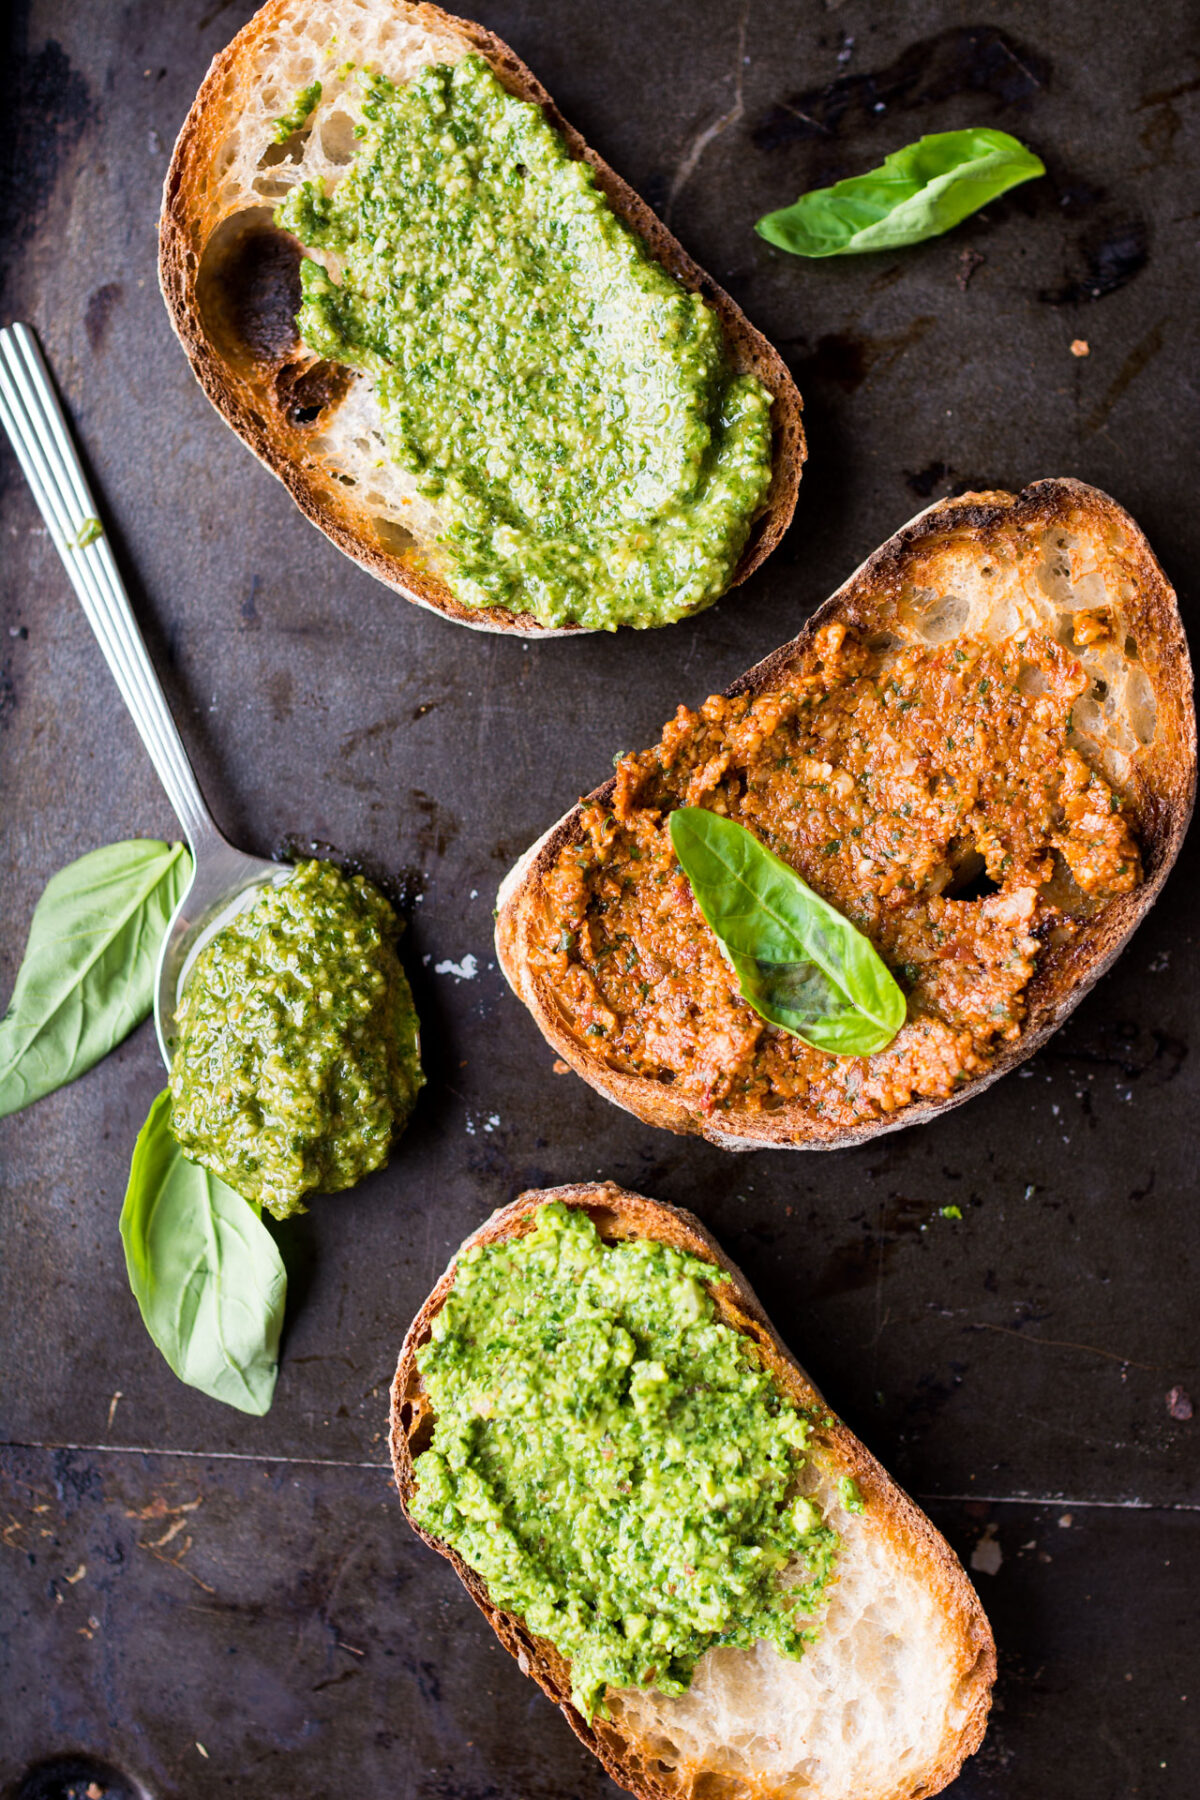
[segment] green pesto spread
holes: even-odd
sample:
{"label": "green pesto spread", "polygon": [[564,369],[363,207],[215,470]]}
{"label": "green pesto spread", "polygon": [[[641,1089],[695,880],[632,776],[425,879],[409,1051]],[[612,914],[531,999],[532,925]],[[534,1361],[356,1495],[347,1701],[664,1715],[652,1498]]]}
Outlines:
{"label": "green pesto spread", "polygon": [[297,92],[292,106],[286,113],[275,120],[274,141],[278,144],[286,143],[289,138],[302,129],[320,102],[322,95],[322,83],[318,80]]}
{"label": "green pesto spread", "polygon": [[670,1696],[686,1691],[698,1658],[712,1646],[752,1647],[760,1638],[795,1659],[815,1634],[809,1619],[833,1574],[839,1539],[796,1488],[810,1423],[781,1395],[746,1336],[720,1321],[707,1284],[726,1279],[707,1262],[645,1239],[604,1244],[586,1212],[553,1201],[539,1211],[533,1232],[519,1240],[474,1248],[460,1257],[453,1287],[416,1359],[436,1418],[432,1445],[416,1458],[414,1516],[423,1528],[452,1545],[485,1582],[492,1599],[554,1645],[570,1663],[574,1704],[590,1719],[610,1688],[651,1687]]}
{"label": "green pesto spread", "polygon": [[347,878],[328,862],[306,861],[284,883],[268,886],[204,946],[191,969],[176,1015],[178,1035],[171,1069],[172,1129],[186,1155],[280,1218],[302,1210],[305,1193],[342,1191],[385,1163],[393,1140],[402,1130],[423,1080],[419,1059],[418,1024],[408,984],[394,947],[399,924],[386,898],[361,877]]}
{"label": "green pesto spread", "polygon": [[573,158],[540,109],[510,96],[479,56],[429,67],[399,90],[383,76],[362,76],[368,95],[358,154],[331,194],[303,182],[279,208],[278,221],[306,246],[331,257],[335,274],[311,258],[302,263],[301,337],[317,355],[363,370],[375,382],[392,459],[415,475],[443,522],[444,578],[461,602],[531,613],[544,625],[658,626],[707,606],[727,588],[769,485],[772,453],[769,392],[756,378],[731,373],[718,314],[674,280],[614,214],[585,162]]}

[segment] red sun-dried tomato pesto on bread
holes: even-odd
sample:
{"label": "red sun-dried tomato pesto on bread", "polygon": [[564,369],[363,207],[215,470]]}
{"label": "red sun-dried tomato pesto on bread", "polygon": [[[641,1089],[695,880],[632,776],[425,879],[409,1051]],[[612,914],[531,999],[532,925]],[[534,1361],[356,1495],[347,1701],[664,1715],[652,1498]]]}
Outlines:
{"label": "red sun-dried tomato pesto on bread", "polygon": [[[581,838],[565,845],[542,885],[529,955],[573,1036],[616,1071],[661,1080],[703,1113],[770,1112],[798,1099],[832,1125],[877,1118],[917,1099],[942,1099],[985,1071],[1020,1030],[1040,947],[1069,939],[1084,918],[1143,879],[1139,848],[1118,794],[1072,745],[1072,708],[1088,688],[1088,675],[1072,651],[1040,628],[1024,629],[996,644],[959,639],[938,645],[880,645],[835,622],[820,629],[776,689],[708,700],[696,713],[681,706],[654,749],[621,758],[611,799],[583,805]],[[908,1019],[888,1048],[866,1059],[825,1055],[762,1019],[746,1002],[672,852],[666,820],[677,805],[708,807],[742,823],[870,938],[907,992]]]}

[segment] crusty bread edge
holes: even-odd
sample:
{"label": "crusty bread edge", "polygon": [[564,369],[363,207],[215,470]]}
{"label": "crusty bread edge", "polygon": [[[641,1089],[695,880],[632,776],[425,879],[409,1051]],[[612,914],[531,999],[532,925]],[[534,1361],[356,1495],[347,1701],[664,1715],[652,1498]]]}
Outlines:
{"label": "crusty bread edge", "polygon": [[[499,966],[556,1054],[609,1100],[647,1122],[675,1132],[698,1135],[729,1150],[845,1148],[932,1119],[969,1100],[1037,1052],[1116,959],[1154,903],[1177,856],[1193,810],[1196,780],[1196,730],[1190,659],[1174,593],[1135,520],[1107,494],[1073,478],[1052,478],[1033,483],[1016,495],[1002,491],[968,494],[927,506],[868,557],[814,613],[795,638],[777,648],[729,686],[728,696],[767,690],[815,633],[851,608],[860,590],[896,577],[906,557],[928,537],[953,529],[985,534],[1015,508],[1036,512],[1085,505],[1119,524],[1137,561],[1160,653],[1156,697],[1162,714],[1164,698],[1174,703],[1179,719],[1178,741],[1169,748],[1173,786],[1147,831],[1139,817],[1148,876],[1139,888],[1109,904],[1098,922],[1098,946],[1065,962],[1058,980],[1036,998],[1026,1028],[986,1071],[944,1099],[913,1102],[863,1125],[832,1126],[805,1114],[801,1104],[768,1115],[705,1117],[673,1096],[670,1086],[610,1069],[587,1051],[560,1021],[530,973],[525,948],[528,917],[540,878],[579,831],[581,800],[524,853],[504,879],[498,893],[495,939]],[[615,775],[585,799],[607,799],[615,786]]]}
{"label": "crusty bread edge", "polygon": [[894,1555],[920,1566],[922,1580],[955,1632],[961,1680],[971,1681],[974,1691],[961,1729],[947,1732],[932,1768],[863,1800],[905,1800],[916,1791],[932,1796],[951,1780],[983,1740],[996,1670],[995,1645],[984,1610],[959,1560],[932,1523],[841,1421],[830,1415],[826,1402],[778,1335],[744,1275],[694,1215],[603,1181],[528,1191],[490,1217],[465,1240],[406,1332],[391,1390],[389,1441],[396,1483],[405,1512],[416,1533],[449,1561],[503,1644],[561,1711],[578,1738],[598,1757],[615,1781],[644,1800],[679,1800],[679,1790],[647,1773],[645,1762],[614,1724],[598,1717],[590,1726],[571,1702],[570,1667],[552,1645],[528,1631],[523,1620],[494,1606],[484,1583],[451,1546],[422,1529],[411,1516],[414,1488],[413,1443],[431,1417],[415,1358],[452,1286],[458,1257],[470,1247],[520,1237],[532,1228],[537,1210],[552,1200],[587,1209],[603,1238],[650,1238],[709,1261],[731,1278],[710,1288],[722,1318],[753,1339],[769,1372],[796,1407],[821,1413],[812,1433],[813,1457],[834,1474],[855,1479],[867,1510]]}
{"label": "crusty bread edge", "polygon": [[[259,459],[283,484],[304,514],[350,559],[408,599],[474,629],[533,637],[575,636],[588,627],[552,628],[502,607],[471,608],[458,601],[437,575],[368,541],[361,529],[336,512],[336,502],[307,480],[295,456],[303,438],[280,420],[270,425],[249,401],[250,387],[236,376],[206,337],[195,296],[200,257],[189,228],[189,201],[197,173],[210,149],[224,104],[220,91],[227,75],[245,63],[257,42],[270,31],[282,0],[268,0],[225,48],[216,56],[179,133],[164,183],[159,239],[159,281],[172,324],[198,380],[212,404]],[[773,394],[773,472],[765,506],[728,586],[739,586],[776,547],[792,519],[806,448],[800,395],[782,357],[723,289],[689,255],[655,213],[562,116],[544,87],[510,47],[488,29],[421,0],[392,0],[396,9],[435,29],[456,34],[485,59],[503,85],[517,97],[541,106],[549,122],[563,135],[571,155],[588,163],[615,213],[637,233],[651,255],[689,290],[701,292],[720,318],[731,363],[738,373],[754,372]]]}

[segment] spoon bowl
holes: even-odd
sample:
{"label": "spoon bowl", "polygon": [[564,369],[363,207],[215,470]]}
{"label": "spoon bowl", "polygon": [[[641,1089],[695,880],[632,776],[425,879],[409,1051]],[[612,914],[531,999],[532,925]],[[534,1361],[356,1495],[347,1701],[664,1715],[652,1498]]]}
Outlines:
{"label": "spoon bowl", "polygon": [[254,857],[237,849],[215,828],[198,844],[192,840],[193,876],[170,922],[160,950],[155,980],[154,1013],[158,1043],[165,1065],[170,1069],[177,1039],[175,1020],[176,1008],[197,955],[220,929],[253,904],[263,886],[285,882],[294,874],[294,868]]}
{"label": "spoon bowl", "polygon": [[169,1069],[175,1040],[175,1013],[182,988],[198,950],[235,914],[250,904],[264,884],[286,881],[294,869],[249,855],[233,847],[216,826],[200,789],[135,620],[67,424],[33,333],[22,323],[0,331],[0,415],[74,589],[177,816],[193,855],[192,880],[170,923],[160,951],[156,975],[154,1010],[160,1052]]}

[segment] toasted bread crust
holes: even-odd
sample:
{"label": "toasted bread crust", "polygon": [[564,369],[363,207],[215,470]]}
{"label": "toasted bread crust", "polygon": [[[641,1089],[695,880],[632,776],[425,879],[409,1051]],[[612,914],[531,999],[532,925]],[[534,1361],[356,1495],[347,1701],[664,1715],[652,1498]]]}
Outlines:
{"label": "toasted bread crust", "polygon": [[[197,298],[197,279],[207,236],[201,225],[198,196],[227,126],[237,89],[253,80],[252,57],[276,25],[287,0],[269,0],[215,59],[180,132],[165,181],[160,227],[159,280],[172,322],[201,386],[221,415],[286,487],[304,514],[351,559],[406,597],[471,628],[532,636],[558,636],[587,629],[576,625],[554,629],[502,607],[476,608],[463,605],[417,555],[394,554],[380,546],[365,516],[311,456],[304,433],[289,422],[276,385],[285,362],[266,360],[239,369],[223,356],[206,331]],[[766,502],[729,585],[741,584],[776,547],[791,520],[806,449],[800,395],[781,356],[749,322],[737,305],[692,259],[645,202],[603,160],[562,116],[541,83],[504,42],[481,26],[415,0],[391,0],[397,15],[458,39],[463,47],[484,57],[500,82],[516,97],[540,106],[575,158],[588,162],[613,211],[639,235],[650,254],[688,290],[701,293],[721,319],[731,366],[738,374],[754,373],[773,395],[773,474]],[[313,0],[314,7],[336,14],[338,0]]]}
{"label": "toasted bread crust", "polygon": [[[430,1434],[432,1416],[415,1359],[454,1283],[457,1256],[470,1247],[520,1238],[533,1228],[537,1210],[553,1200],[585,1209],[605,1241],[644,1237],[707,1260],[731,1278],[709,1288],[723,1320],[751,1338],[774,1380],[797,1408],[824,1412],[812,1433],[812,1456],[837,1477],[852,1476],[890,1554],[912,1566],[935,1598],[955,1644],[956,1674],[971,1696],[961,1727],[947,1730],[934,1763],[915,1778],[871,1796],[871,1800],[907,1800],[916,1793],[932,1796],[950,1781],[983,1739],[997,1665],[991,1628],[969,1579],[944,1538],[844,1424],[830,1414],[825,1401],[781,1340],[745,1277],[693,1214],[630,1192],[612,1183],[588,1183],[525,1192],[471,1233],[415,1318],[404,1339],[391,1392],[390,1445],[396,1484],[409,1522],[426,1543],[448,1559],[503,1644],[561,1710],[574,1733],[598,1757],[614,1780],[644,1800],[681,1800],[703,1769],[680,1769],[670,1776],[652,1772],[653,1758],[612,1723],[599,1717],[590,1725],[572,1704],[569,1666],[553,1646],[528,1631],[521,1619],[494,1606],[482,1580],[447,1543],[431,1535],[413,1520],[414,1460]],[[759,1800],[774,1800],[771,1785],[762,1785]]]}
{"label": "toasted bread crust", "polygon": [[1067,946],[1043,953],[1027,993],[1027,1017],[1019,1037],[999,1054],[990,1068],[945,1099],[914,1101],[888,1115],[854,1126],[831,1125],[794,1102],[770,1114],[730,1111],[718,1118],[703,1114],[659,1081],[615,1071],[583,1047],[562,1020],[547,983],[531,971],[530,933],[541,881],[565,847],[582,836],[581,808],[587,801],[606,800],[615,790],[615,776],[574,807],[518,860],[499,890],[496,938],[499,966],[556,1053],[605,1096],[654,1126],[701,1136],[728,1149],[783,1148],[840,1149],[935,1117],[973,1096],[1028,1058],[1047,1040],[1116,958],[1157,897],[1181,846],[1193,808],[1196,778],[1196,727],[1188,649],[1173,590],[1135,521],[1108,495],[1072,478],[1038,481],[1017,495],[996,491],[942,500],[918,515],[877,550],[817,609],[794,640],[781,646],[733,683],[726,694],[755,696],[776,686],[822,626],[837,620],[864,630],[878,629],[898,599],[907,567],[939,537],[967,540],[984,556],[1014,523],[1050,528],[1080,516],[1120,533],[1137,589],[1127,607],[1158,708],[1154,740],[1136,757],[1126,793],[1142,850],[1145,879],[1138,888],[1107,903]]}

